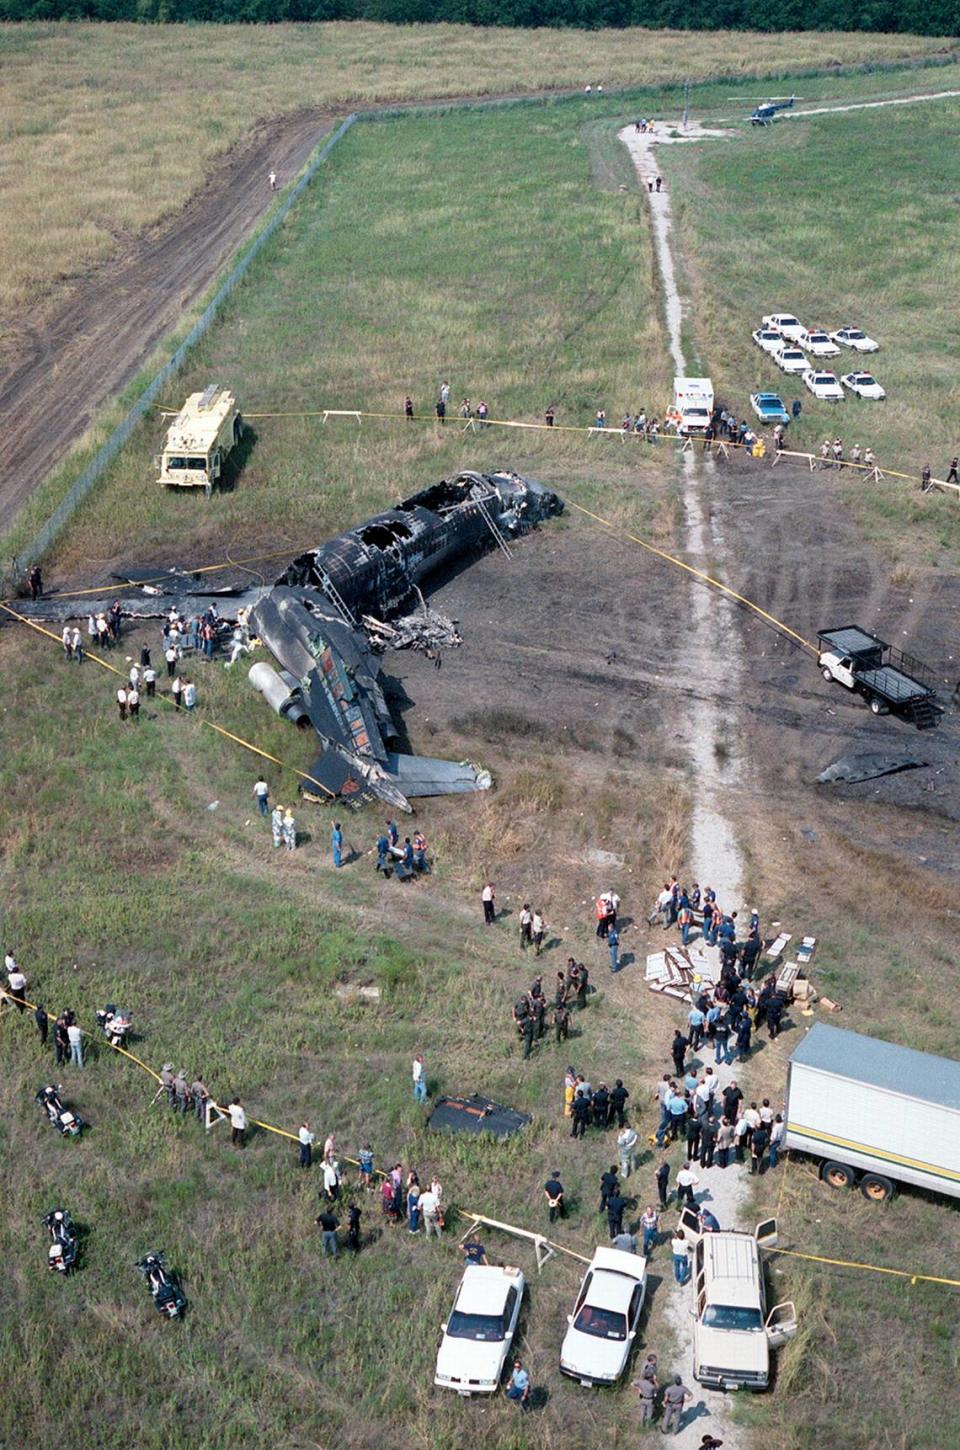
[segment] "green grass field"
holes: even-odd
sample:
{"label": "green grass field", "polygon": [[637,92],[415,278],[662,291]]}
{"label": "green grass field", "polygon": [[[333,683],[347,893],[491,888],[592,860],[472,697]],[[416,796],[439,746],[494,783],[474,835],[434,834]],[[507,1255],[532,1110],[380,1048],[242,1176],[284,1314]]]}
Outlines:
{"label": "green grass field", "polygon": [[0,25],[4,85],[0,108],[0,164],[7,179],[7,203],[0,218],[0,320],[6,324],[57,280],[75,276],[107,257],[135,231],[172,212],[200,187],[212,163],[265,118],[310,106],[348,110],[351,104],[440,96],[522,93],[552,87],[581,88],[587,80],[614,85],[659,84],[718,74],[750,76],[807,67],[875,63],[942,55],[945,43],[939,38],[856,34],[683,34],[665,31],[515,31],[447,25],[392,27],[367,23],[262,26],[57,24]]}
{"label": "green grass field", "polygon": [[[958,284],[956,250],[950,241],[960,186],[960,163],[951,142],[960,114],[960,101],[788,120],[762,131],[746,129],[695,148],[664,148],[663,165],[678,199],[678,234],[683,238],[693,299],[694,331],[705,368],[720,376],[738,414],[749,413],[748,394],[759,387],[802,398],[805,412],[789,434],[799,448],[816,450],[826,435],[873,448],[881,465],[917,476],[926,461],[941,479],[960,446],[956,417],[960,391],[956,367],[960,330],[951,300]],[[802,320],[835,328],[853,320],[882,345],[878,354],[860,356],[847,350],[824,364],[839,374],[862,366],[873,371],[888,393],[885,403],[869,403],[849,396],[839,405],[816,402],[798,379],[786,378],[749,338],[763,314],[792,308]],[[848,484],[865,531],[898,558],[927,564],[959,558],[960,515],[955,495],[917,501],[901,480],[878,485]]]}
{"label": "green grass field", "polygon": [[[550,1046],[523,1069],[504,1022],[520,976],[510,926],[484,936],[475,896],[491,869],[516,893],[533,875],[577,952],[590,950],[588,845],[627,851],[638,918],[663,870],[684,857],[689,789],[667,723],[626,772],[602,729],[549,758],[494,708],[447,725],[430,748],[491,763],[499,788],[484,799],[427,804],[422,817],[440,864],[415,900],[382,889],[365,862],[335,877],[326,862],[327,812],[301,815],[312,841],[280,860],[251,814],[252,762],[194,721],[160,711],[135,734],[115,725],[111,680],[90,664],[68,673],[55,643],[3,631],[2,929],[47,1007],[92,1010],[110,997],[135,1012],[144,1059],[202,1071],[220,1096],[239,1091],[252,1115],[294,1130],[305,1115],[349,1154],[369,1138],[378,1160],[439,1169],[450,1203],[540,1229],[544,1172],[559,1165],[576,1204],[563,1240],[588,1254],[596,1241],[595,1180],[610,1158],[610,1141],[572,1145],[558,1116],[565,1054]],[[25,1021],[0,1019],[0,1121],[7,1190],[1,1233],[0,1347],[11,1392],[0,1400],[0,1444],[175,1446],[381,1446],[389,1436],[423,1447],[635,1446],[639,1430],[630,1392],[593,1395],[560,1379],[555,1359],[579,1272],[556,1259],[538,1280],[529,1253],[504,1236],[486,1240],[495,1258],[522,1263],[533,1280],[520,1338],[546,1405],[523,1421],[502,1401],[466,1405],[431,1391],[434,1344],[459,1274],[458,1251],[386,1230],[355,1262],[321,1263],[315,1230],[316,1178],[298,1173],[293,1144],[259,1132],[244,1154],[149,1105],[153,1085],[133,1065],[105,1056],[62,1080],[94,1130],[79,1144],[57,1140],[30,1099],[50,1069]],[[320,402],[399,409],[405,391],[428,406],[441,379],[504,416],[536,419],[551,400],[562,423],[649,404],[669,386],[643,198],[615,189],[624,175],[612,139],[618,118],[575,103],[541,111],[418,119],[355,129],[236,297],[181,381],[180,393],[216,374],[236,387],[248,411],[298,410]],[[407,491],[459,468],[508,463],[670,544],[679,536],[674,458],[538,435],[512,449],[510,436],[418,425],[264,419],[236,490],[208,501],[157,490],[151,468],[162,424],[143,428],[63,540],[48,574],[76,578],[111,562],[192,562],[313,544]],[[899,1416],[939,1413],[908,1442],[931,1448],[956,1441],[949,1293],[780,1261],[776,1285],[794,1293],[804,1313],[804,1340],[783,1357],[779,1393],[738,1407],[756,1450],[801,1450],[830,1443],[839,1415],[855,1450],[900,1445]],[[858,884],[837,888],[829,856],[783,862],[776,847],[751,867],[767,913],[808,923],[828,940],[821,967],[865,1030],[891,1030],[888,996],[916,955],[916,921],[897,902],[915,883],[865,860],[881,899],[868,934]],[[756,1210],[781,1209],[787,1243],[812,1252],[955,1275],[958,1217],[942,1204],[906,1194],[884,1212],[831,1198],[800,1168],[763,1180]],[[646,1129],[672,1017],[626,977],[613,986],[599,981],[572,1055],[628,1082]],[[482,1147],[429,1136],[409,1092],[410,1055],[424,1049],[434,1090],[476,1089],[536,1113],[522,1141]],[[202,678],[201,710],[285,759],[300,759],[299,739],[252,698],[240,673],[215,670]],[[38,1217],[61,1197],[88,1228],[82,1273],[64,1285],[46,1272]],[[131,1263],[155,1246],[183,1273],[193,1309],[180,1327],[159,1323]],[[896,1005],[914,1044],[950,1052],[950,1027],[913,982]],[[939,888],[923,901],[923,950],[952,983],[950,892]],[[660,1250],[644,1342],[669,1360],[667,1250]],[[782,1091],[782,1057],[765,1050],[749,1072],[755,1090]],[[332,994],[338,981],[380,983],[382,1005],[360,1008]],[[539,740],[555,743],[562,702],[549,702]],[[348,830],[365,849],[380,816],[372,811]],[[270,770],[275,799],[290,796],[293,774]]]}

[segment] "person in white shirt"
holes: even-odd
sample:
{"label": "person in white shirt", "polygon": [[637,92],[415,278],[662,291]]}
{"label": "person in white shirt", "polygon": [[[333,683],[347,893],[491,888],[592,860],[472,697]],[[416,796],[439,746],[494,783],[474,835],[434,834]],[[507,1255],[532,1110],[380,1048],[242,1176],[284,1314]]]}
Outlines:
{"label": "person in white shirt", "polygon": [[419,1206],[423,1219],[427,1240],[432,1232],[440,1239],[442,1233],[440,1221],[439,1202],[438,1198],[432,1187],[420,1195]]}
{"label": "person in white shirt", "polygon": [[87,632],[89,640],[92,642],[96,640],[98,634],[96,621],[94,615],[90,614],[87,621]]}
{"label": "person in white shirt", "polygon": [[74,626],[71,633],[71,646],[73,657],[78,663],[82,663],[84,656],[82,636],[80,629]]}
{"label": "person in white shirt", "polygon": [[535,950],[535,954],[538,958],[541,955],[545,933],[545,922],[541,913],[535,910],[533,914],[531,927],[532,931],[532,937]]}
{"label": "person in white shirt", "polygon": [[663,888],[658,895],[657,900],[657,911],[661,916],[663,920],[664,929],[668,928],[670,924],[671,908],[673,898],[671,889],[665,884]]}
{"label": "person in white shirt", "polygon": [[72,1022],[67,1029],[67,1033],[71,1057],[71,1063],[81,1068],[83,1067],[82,1032],[78,1024]]}
{"label": "person in white shirt", "polygon": [[414,1057],[412,1068],[413,1096],[418,1103],[425,1103],[427,1096],[427,1084],[424,1063],[422,1055],[418,1054]]}
{"label": "person in white shirt", "polygon": [[127,705],[128,701],[126,688],[122,685],[117,689],[116,696],[120,720],[123,721],[127,719]]}
{"label": "person in white shirt", "polygon": [[129,715],[132,720],[138,720],[139,716],[140,700],[140,695],[137,688],[132,686],[127,692],[127,704]]}
{"label": "person in white shirt", "polygon": [[339,1163],[334,1158],[328,1158],[324,1160],[323,1171],[323,1192],[325,1199],[330,1202],[336,1201],[339,1195],[341,1177]]}
{"label": "person in white shirt", "polygon": [[129,683],[132,688],[138,688],[140,681],[140,673],[139,666],[134,662],[129,669]]}
{"label": "person in white shirt", "polygon": [[16,999],[14,1004],[21,1013],[24,1009],[25,1003],[23,999],[27,984],[27,980],[24,974],[14,964],[13,969],[8,971],[8,989],[11,995]]}
{"label": "person in white shirt", "polygon": [[299,1143],[299,1166],[303,1168],[310,1168],[312,1161],[312,1147],[315,1137],[309,1126],[309,1122],[305,1121],[301,1125],[298,1133]]}
{"label": "person in white shirt", "polygon": [[689,1260],[689,1246],[684,1236],[678,1231],[671,1240],[671,1247],[675,1280],[678,1284],[683,1285],[687,1282],[690,1267]]}
{"label": "person in white shirt", "polygon": [[64,652],[64,657],[68,662],[71,658],[72,652],[72,635],[70,626],[65,625],[62,632],[62,644]]}
{"label": "person in white shirt", "polygon": [[15,958],[11,949],[7,949],[4,962],[4,970],[8,975],[12,972],[17,970],[17,964]]}
{"label": "person in white shirt", "polygon": [[257,802],[259,812],[261,816],[267,816],[269,812],[268,798],[269,794],[269,787],[267,782],[260,775],[255,784],[253,790],[253,794]]}
{"label": "person in white shirt", "polygon": [[492,924],[495,920],[495,889],[492,883],[487,883],[483,888],[481,895],[485,924]]}
{"label": "person in white shirt", "polygon": [[693,1173],[690,1163],[686,1162],[677,1174],[676,1183],[678,1203],[685,1201],[690,1207],[694,1206],[694,1189],[699,1183],[699,1178]]}
{"label": "person in white shirt", "polygon": [[156,670],[151,666],[146,666],[143,672],[143,680],[145,688],[145,693],[147,697],[151,697],[155,696],[155,690],[157,674]]}
{"label": "person in white shirt", "polygon": [[194,708],[196,701],[196,686],[189,678],[184,682],[183,693],[183,704],[189,712]]}
{"label": "person in white shirt", "polygon": [[238,1097],[235,1097],[227,1109],[231,1123],[231,1138],[232,1144],[242,1149],[245,1145],[245,1137],[247,1126],[247,1119],[245,1111]]}
{"label": "person in white shirt", "polygon": [[520,934],[520,946],[523,951],[532,943],[532,930],[533,914],[528,904],[526,902],[521,909],[519,920]]}

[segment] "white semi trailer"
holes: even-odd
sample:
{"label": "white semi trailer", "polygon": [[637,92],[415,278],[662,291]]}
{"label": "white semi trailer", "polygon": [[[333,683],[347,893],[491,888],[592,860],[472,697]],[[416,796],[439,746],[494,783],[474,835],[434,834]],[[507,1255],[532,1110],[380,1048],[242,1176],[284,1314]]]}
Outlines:
{"label": "white semi trailer", "polygon": [[817,1022],[790,1056],[788,1067],[785,1146],[819,1159],[821,1179],[836,1188],[851,1188],[858,1180],[864,1197],[879,1202],[891,1199],[899,1182],[960,1198],[960,1063]]}

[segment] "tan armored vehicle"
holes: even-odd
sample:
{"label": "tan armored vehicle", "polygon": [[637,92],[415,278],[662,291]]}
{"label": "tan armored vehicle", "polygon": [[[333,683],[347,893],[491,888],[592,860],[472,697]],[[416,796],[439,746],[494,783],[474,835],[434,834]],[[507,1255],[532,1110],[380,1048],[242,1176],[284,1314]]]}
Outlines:
{"label": "tan armored vehicle", "polygon": [[179,487],[202,487],[208,497],[220,479],[225,458],[242,436],[243,422],[233,393],[212,383],[203,391],[189,395],[181,410],[169,427],[162,454],[158,459],[159,483]]}

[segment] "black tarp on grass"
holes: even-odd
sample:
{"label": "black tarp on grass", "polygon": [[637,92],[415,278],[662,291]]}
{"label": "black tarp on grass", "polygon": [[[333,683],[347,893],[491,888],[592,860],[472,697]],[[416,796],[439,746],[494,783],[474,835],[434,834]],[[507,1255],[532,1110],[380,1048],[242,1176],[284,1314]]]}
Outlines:
{"label": "black tarp on grass", "polygon": [[479,1095],[475,1094],[469,1097],[439,1097],[428,1121],[428,1126],[440,1132],[490,1133],[499,1138],[507,1137],[527,1126],[533,1120],[530,1115],[493,1102]]}

